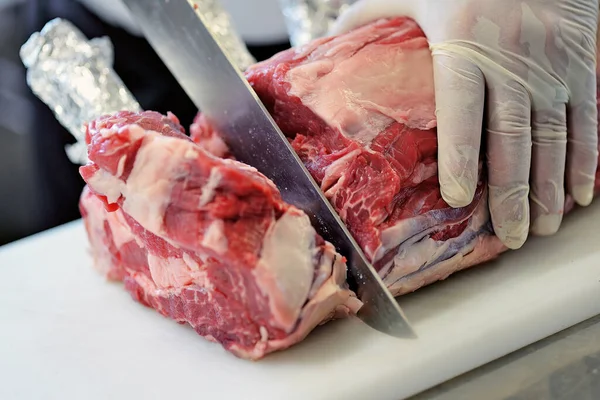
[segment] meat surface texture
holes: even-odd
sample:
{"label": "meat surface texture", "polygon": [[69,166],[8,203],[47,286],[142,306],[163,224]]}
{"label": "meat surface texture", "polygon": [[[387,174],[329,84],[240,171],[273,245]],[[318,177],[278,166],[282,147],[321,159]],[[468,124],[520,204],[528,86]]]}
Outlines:
{"label": "meat surface texture", "polygon": [[[362,304],[347,287],[345,260],[313,230],[305,213],[283,202],[275,185],[253,168],[235,161],[226,144],[203,116],[198,114],[188,138],[174,115],[123,112],[90,122],[87,137],[90,163],[80,170],[87,184],[80,203],[96,267],[112,280],[122,280],[134,299],[179,322],[191,325],[199,334],[222,345],[238,356],[254,360],[302,340],[316,325],[330,319],[355,313]],[[462,269],[492,259],[506,250],[493,233],[487,207],[487,188],[483,166],[474,200],[470,206],[453,210],[442,199],[438,185],[436,125],[431,54],[424,34],[411,19],[398,18],[377,21],[338,37],[319,39],[301,48],[288,50],[246,70],[246,77],[395,296],[410,292]],[[565,213],[573,208],[573,200],[567,196]],[[596,194],[600,189],[600,171],[596,176]]]}
{"label": "meat surface texture", "polygon": [[[437,173],[437,145],[432,60],[427,40],[417,24],[406,17],[376,21],[339,37],[318,39],[303,47],[282,52],[268,60],[253,66],[246,73],[247,78],[351,232],[394,295],[407,293],[446,277],[457,271],[493,259],[506,249],[494,234],[488,213],[487,188],[482,168],[474,200],[468,207],[452,209],[441,198]],[[215,133],[200,115],[192,127],[192,138],[200,143],[216,142]],[[567,199],[566,212],[572,208],[572,199]],[[217,155],[227,154],[226,150],[219,146]]]}
{"label": "meat surface texture", "polygon": [[181,323],[187,323],[207,339],[218,342],[240,358],[257,359],[270,352],[287,347],[303,339],[316,325],[334,317],[356,312],[361,304],[347,287],[345,261],[331,245],[318,236],[303,212],[283,202],[275,185],[253,168],[235,161],[214,157],[187,137],[175,117],[152,112],[134,113],[124,112],[96,120],[88,125],[87,138],[90,163],[79,170],[87,183],[80,204],[96,267],[112,280],[122,280],[134,299]]}

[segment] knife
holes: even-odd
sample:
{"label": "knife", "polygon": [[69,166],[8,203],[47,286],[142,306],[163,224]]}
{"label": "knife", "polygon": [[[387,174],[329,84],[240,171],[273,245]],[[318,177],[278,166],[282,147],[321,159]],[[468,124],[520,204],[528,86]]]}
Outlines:
{"label": "knife", "polygon": [[364,304],[356,315],[374,329],[395,337],[412,338],[417,337],[402,310],[348,231],[262,103],[239,70],[235,67],[210,30],[201,11],[203,1],[185,0],[123,0],[140,27],[148,41],[194,103],[223,137],[236,159],[252,166],[273,181],[279,189],[284,200],[304,211],[309,217],[316,231],[326,240],[332,243],[340,253],[346,257],[349,270],[348,283]]}

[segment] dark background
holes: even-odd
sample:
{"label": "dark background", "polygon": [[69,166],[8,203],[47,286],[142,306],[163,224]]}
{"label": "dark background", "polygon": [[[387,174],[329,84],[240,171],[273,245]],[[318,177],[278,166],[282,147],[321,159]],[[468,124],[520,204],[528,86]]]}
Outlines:
{"label": "dark background", "polygon": [[[78,167],[69,161],[64,150],[65,145],[74,141],[72,137],[55,119],[50,109],[35,97],[26,84],[25,71],[18,54],[20,48],[33,32],[39,31],[49,20],[58,17],[70,20],[88,37],[108,36],[112,41],[115,51],[115,70],[145,110],[153,110],[165,113],[170,110],[179,117],[184,127],[188,127],[196,113],[195,107],[145,40],[131,35],[125,31],[105,23],[74,0],[25,0],[0,8],[0,245],[73,220],[80,217],[77,204],[84,183],[78,173]],[[289,47],[289,42],[268,46],[248,46],[251,52],[259,61],[267,58],[279,51]]]}

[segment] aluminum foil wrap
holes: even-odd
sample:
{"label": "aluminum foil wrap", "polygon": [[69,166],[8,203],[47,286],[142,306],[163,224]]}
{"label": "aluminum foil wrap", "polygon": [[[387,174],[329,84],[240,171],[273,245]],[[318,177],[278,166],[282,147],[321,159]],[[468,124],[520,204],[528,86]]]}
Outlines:
{"label": "aluminum foil wrap", "polygon": [[87,152],[85,142],[85,123],[102,115],[117,112],[122,110],[141,111],[140,106],[113,69],[113,50],[111,42],[106,38],[101,38],[89,40],[70,22],[58,18],[47,23],[40,33],[34,33],[22,47],[20,53],[23,63],[27,69],[27,81],[34,94],[51,108],[57,119],[76,138],[77,143],[67,146],[66,151],[69,158],[73,163],[85,164],[87,160]]}
{"label": "aluminum foil wrap", "polygon": [[248,67],[256,62],[256,59],[251,55],[242,39],[233,26],[230,16],[221,5],[219,0],[188,0],[204,18],[207,26],[219,44],[227,54],[235,65],[243,71]]}
{"label": "aluminum foil wrap", "polygon": [[343,11],[358,0],[279,0],[286,23],[292,46],[301,46],[317,38],[325,36],[330,29],[337,18]]}

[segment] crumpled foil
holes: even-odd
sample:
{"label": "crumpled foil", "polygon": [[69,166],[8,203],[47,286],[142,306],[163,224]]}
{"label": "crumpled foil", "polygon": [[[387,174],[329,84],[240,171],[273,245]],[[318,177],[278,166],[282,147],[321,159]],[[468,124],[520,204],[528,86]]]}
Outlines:
{"label": "crumpled foil", "polygon": [[[27,81],[34,94],[50,107],[57,119],[78,140],[75,144],[66,146],[66,154],[73,163],[84,164],[88,161],[85,140],[85,123],[101,116],[124,110],[141,111],[141,107],[112,68],[113,62],[113,48],[109,38],[97,38],[89,40],[69,21],[58,18],[47,23],[41,31],[33,34],[21,48],[20,55],[23,63],[27,69]],[[242,70],[256,62],[235,30],[228,13],[222,8],[218,0],[188,0],[204,17],[215,38],[228,54],[232,61]]]}
{"label": "crumpled foil", "polygon": [[20,53],[22,61],[27,69],[27,81],[34,94],[52,109],[57,119],[76,138],[78,142],[65,148],[71,162],[81,164],[87,163],[87,151],[85,141],[85,123],[103,115],[125,110],[141,111],[140,106],[113,69],[113,49],[109,38],[100,38],[89,40],[70,22],[60,19],[53,19],[38,33],[34,33],[22,47]]}
{"label": "crumpled foil", "polygon": [[218,0],[188,0],[190,4],[196,8],[203,16],[208,28],[215,38],[215,39],[227,54],[233,63],[243,71],[251,65],[255,63],[256,59],[251,55],[242,39],[233,26],[230,16],[221,5]]}
{"label": "crumpled foil", "polygon": [[317,38],[325,36],[328,32],[337,18],[344,10],[358,0],[279,0],[286,24],[292,46],[301,46]]}

